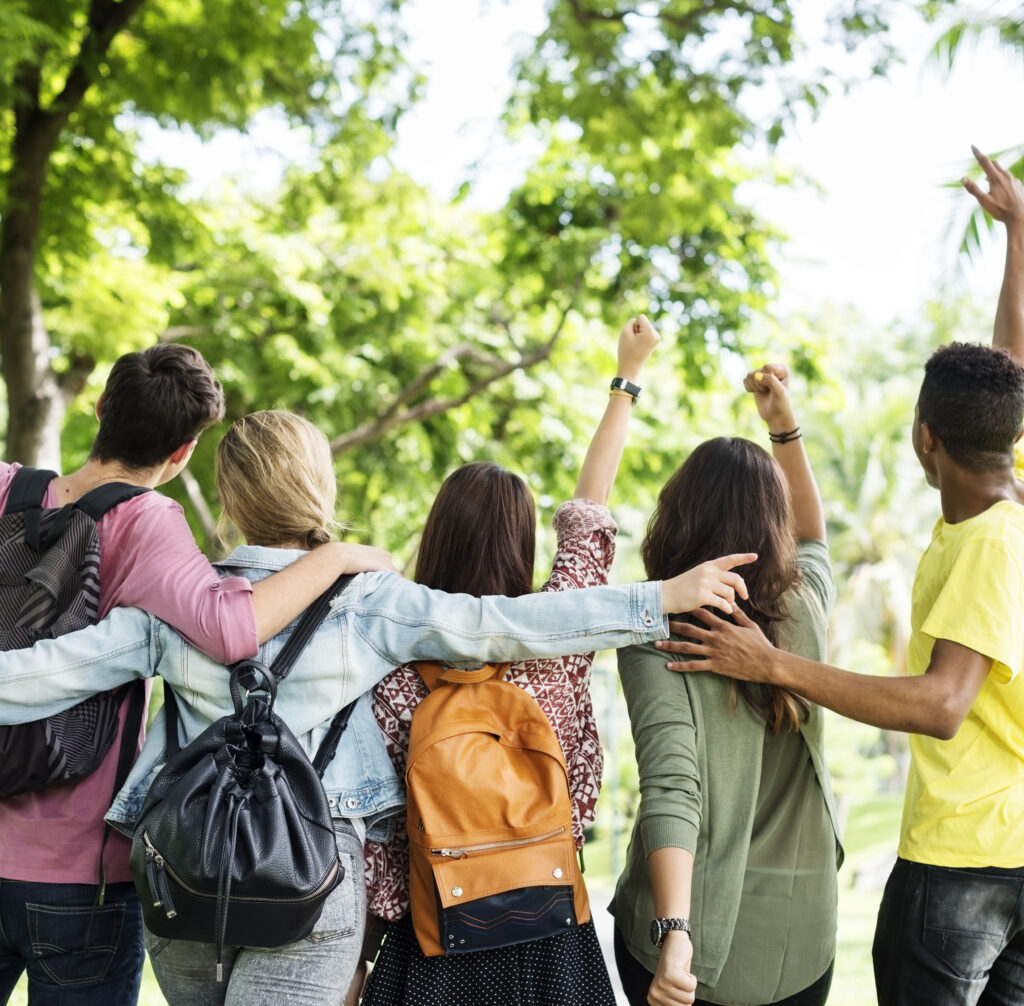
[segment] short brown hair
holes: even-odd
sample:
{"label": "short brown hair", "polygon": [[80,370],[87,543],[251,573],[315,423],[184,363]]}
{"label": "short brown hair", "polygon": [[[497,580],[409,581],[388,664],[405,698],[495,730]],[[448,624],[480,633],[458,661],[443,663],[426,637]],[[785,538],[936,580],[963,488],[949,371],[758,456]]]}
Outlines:
{"label": "short brown hair", "polygon": [[532,592],[535,551],[536,519],[533,497],[522,478],[493,463],[477,462],[461,466],[446,479],[436,497],[425,525],[418,554],[415,578],[417,582],[436,589],[479,596],[498,594],[513,597]]}
{"label": "short brown hair", "polygon": [[118,461],[131,468],[149,468],[166,460],[180,447],[197,438],[202,431],[224,417],[224,394],[209,365],[197,350],[177,344],[161,344],[145,350],[123,355],[114,364],[102,395],[99,418],[100,428],[92,446],[91,457],[102,462]]}
{"label": "short brown hair", "polygon": [[[788,488],[779,466],[764,449],[746,439],[719,437],[699,445],[663,487],[641,550],[648,578],[666,580],[712,558],[734,553],[757,552],[757,562],[741,569],[750,599],[737,598],[737,603],[774,644],[778,642],[778,623],[787,616],[783,595],[797,582],[796,553],[791,501]],[[777,733],[785,724],[795,731],[807,716],[806,702],[787,690],[769,685],[751,687],[747,682],[733,682],[733,697],[738,691]]]}

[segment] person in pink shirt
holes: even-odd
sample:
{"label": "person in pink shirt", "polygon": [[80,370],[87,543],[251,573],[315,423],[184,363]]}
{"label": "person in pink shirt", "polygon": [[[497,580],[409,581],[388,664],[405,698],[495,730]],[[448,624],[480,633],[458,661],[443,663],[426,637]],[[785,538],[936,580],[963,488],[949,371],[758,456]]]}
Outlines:
{"label": "person in pink shirt", "polygon": [[[99,769],[79,783],[0,799],[0,1001],[5,1002],[26,968],[32,1006],[110,1006],[137,1001],[143,962],[141,913],[128,866],[130,842],[115,831],[105,837],[103,816],[111,801],[121,737],[117,738]],[[99,617],[120,605],[136,605],[165,620],[198,649],[224,664],[257,655],[258,645],[283,629],[342,573],[393,568],[384,550],[335,542],[321,545],[287,568],[253,585],[243,577],[221,578],[197,545],[179,504],[153,490],[127,500],[102,517],[96,526],[100,544]],[[117,481],[156,490],[185,468],[201,432],[224,417],[223,391],[202,355],[187,346],[164,344],[118,358],[96,407],[100,427],[87,462],[75,472],[52,479],[43,500],[44,508],[72,503],[100,484]],[[0,463],[0,513],[6,505],[17,464]],[[120,711],[120,730],[124,730],[128,702]]]}

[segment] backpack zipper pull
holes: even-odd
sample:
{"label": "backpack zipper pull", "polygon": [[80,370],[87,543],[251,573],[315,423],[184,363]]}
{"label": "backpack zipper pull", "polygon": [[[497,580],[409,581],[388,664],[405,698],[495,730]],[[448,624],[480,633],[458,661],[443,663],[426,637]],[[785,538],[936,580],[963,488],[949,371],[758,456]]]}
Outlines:
{"label": "backpack zipper pull", "polygon": [[148,835],[144,833],[142,837],[146,848],[146,876],[154,899],[153,906],[164,908],[167,918],[172,919],[176,917],[177,913],[172,901],[166,878],[165,861],[162,856],[150,842]]}

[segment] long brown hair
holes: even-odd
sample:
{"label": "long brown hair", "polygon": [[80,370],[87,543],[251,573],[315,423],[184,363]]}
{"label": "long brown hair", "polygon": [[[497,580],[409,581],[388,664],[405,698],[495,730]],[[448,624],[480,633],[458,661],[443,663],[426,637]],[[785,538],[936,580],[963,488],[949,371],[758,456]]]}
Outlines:
{"label": "long brown hair", "polygon": [[[641,551],[649,579],[667,579],[717,556],[741,552],[757,552],[757,562],[741,569],[750,600],[736,599],[745,613],[760,626],[773,645],[779,642],[779,623],[787,616],[784,595],[798,579],[791,499],[785,479],[773,458],[759,446],[744,439],[719,437],[699,445],[663,487]],[[738,692],[776,733],[784,726],[795,731],[808,716],[807,702],[786,689],[766,684],[754,689],[748,683],[732,682],[733,702]]]}
{"label": "long brown hair", "polygon": [[435,500],[425,525],[418,553],[415,580],[431,588],[480,596],[498,594],[515,597],[532,592],[535,549],[536,518],[532,495],[521,478],[494,463],[478,462],[461,466],[445,480]]}

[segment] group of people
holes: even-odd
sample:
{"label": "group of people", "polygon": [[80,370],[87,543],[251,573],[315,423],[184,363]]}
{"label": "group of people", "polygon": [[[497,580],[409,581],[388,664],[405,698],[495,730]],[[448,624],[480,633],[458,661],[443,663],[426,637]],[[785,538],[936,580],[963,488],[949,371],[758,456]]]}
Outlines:
{"label": "group of people", "polygon": [[[27,970],[30,1006],[135,1003],[146,949],[169,1004],[362,1003],[366,1006],[614,1006],[615,996],[592,921],[542,939],[466,954],[425,956],[411,926],[403,777],[413,714],[427,690],[413,662],[511,662],[506,677],[534,697],[554,729],[566,761],[576,847],[594,816],[603,760],[588,688],[593,651],[615,647],[636,748],[641,797],[625,866],[614,893],[615,963],[630,1006],[684,1004],[822,1006],[828,997],[836,948],[837,872],[843,854],[825,760],[821,706],[868,723],[911,733],[911,765],[897,862],[883,897],[873,953],[879,1004],[1024,1004],[1024,622],[1024,488],[1014,454],[1024,416],[1024,186],[977,151],[989,188],[964,184],[1007,232],[1007,258],[992,347],[952,344],[929,359],[911,432],[927,481],[940,491],[942,515],[917,573],[908,677],[870,678],[825,665],[827,621],[834,597],[821,500],[803,445],[785,366],[765,363],[743,382],[767,428],[772,453],[745,439],[718,437],[696,448],[664,486],[641,549],[648,582],[608,586],[617,528],[607,508],[647,360],[659,339],[646,317],[631,318],[619,335],[617,374],[570,499],[556,511],[557,550],[546,585],[533,593],[535,505],[523,479],[491,463],[466,464],[444,482],[426,521],[412,581],[399,576],[384,550],[333,542],[336,489],[329,443],[306,419],[280,410],[255,413],[234,422],[218,446],[215,482],[227,516],[246,542],[213,566],[201,554],[178,506],[155,491],[131,498],[100,519],[99,624],[0,655],[0,724],[39,719],[130,681],[160,676],[176,697],[183,745],[232,708],[225,665],[259,653],[269,662],[287,640],[293,620],[343,572],[356,573],[280,688],[276,709],[311,754],[338,710],[358,698],[340,746],[323,779],[345,875],[308,938],[281,948],[224,947],[222,982],[214,979],[215,944],[160,938],[145,930],[128,865],[128,839],[152,781],[165,759],[162,714],[144,739],[126,783],[112,796],[118,743],[97,771],[77,784],[0,799],[0,1000]],[[183,469],[201,432],[224,416],[223,394],[201,355],[182,346],[163,345],[118,359],[97,406],[99,432],[85,466],[50,483],[44,504],[58,507],[111,480],[156,489]],[[0,465],[2,508],[17,465]]]}

